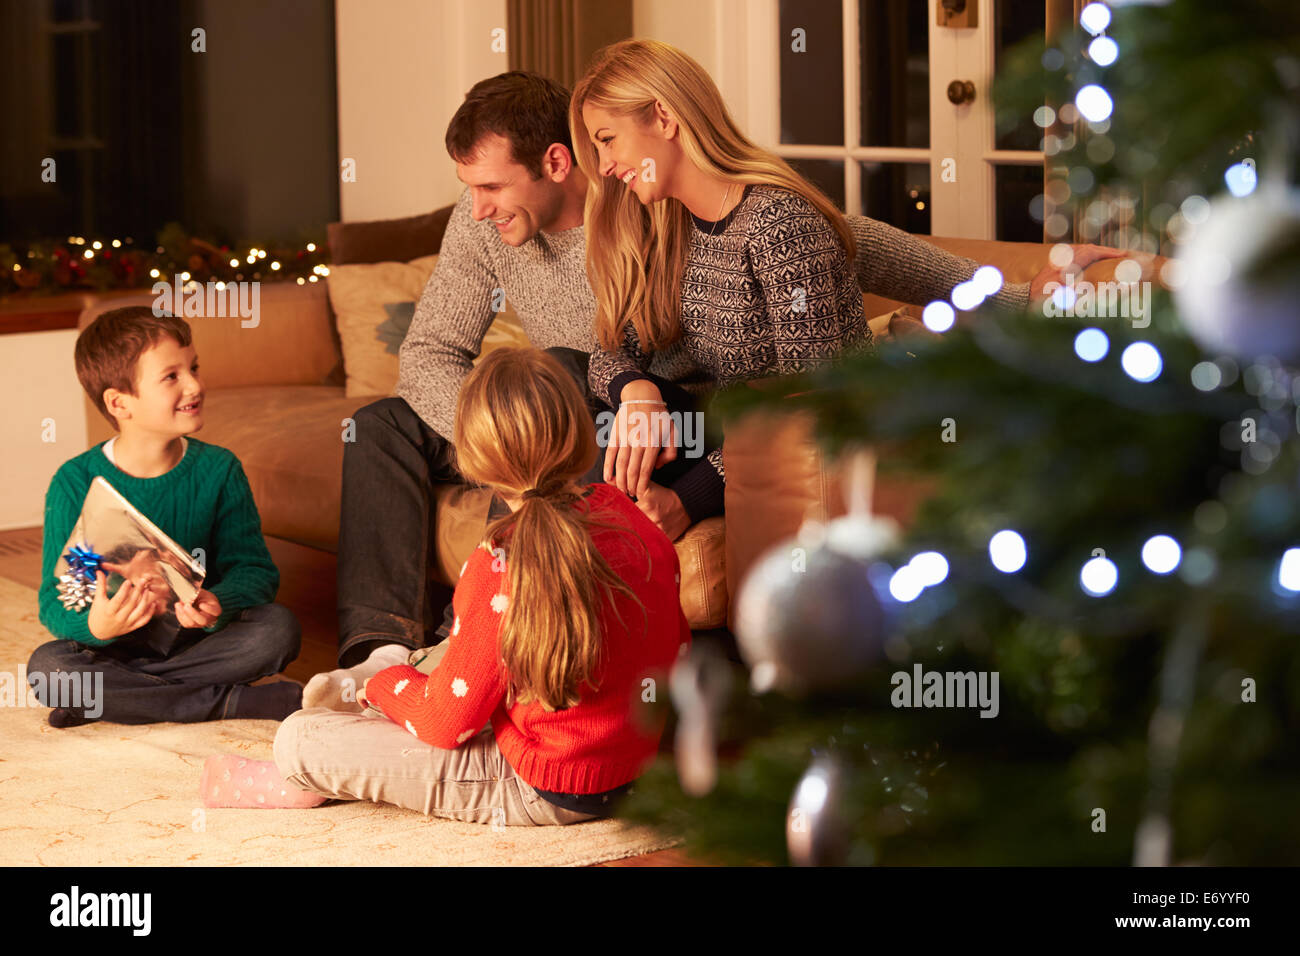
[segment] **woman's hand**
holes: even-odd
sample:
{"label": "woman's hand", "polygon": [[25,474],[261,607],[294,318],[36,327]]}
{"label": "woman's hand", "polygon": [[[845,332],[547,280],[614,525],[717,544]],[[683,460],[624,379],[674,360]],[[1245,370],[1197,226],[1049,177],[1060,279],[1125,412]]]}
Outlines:
{"label": "woman's hand", "polygon": [[653,470],[677,458],[677,433],[659,389],[655,384],[646,380],[637,380],[625,386],[620,396],[621,403],[609,434],[604,467],[604,480],[616,486],[624,493],[639,498],[647,492]]}
{"label": "woman's hand", "polygon": [[674,541],[684,533],[690,525],[691,521],[679,497],[674,491],[651,481],[645,492],[637,497],[636,504],[645,515],[661,529],[670,541]]}

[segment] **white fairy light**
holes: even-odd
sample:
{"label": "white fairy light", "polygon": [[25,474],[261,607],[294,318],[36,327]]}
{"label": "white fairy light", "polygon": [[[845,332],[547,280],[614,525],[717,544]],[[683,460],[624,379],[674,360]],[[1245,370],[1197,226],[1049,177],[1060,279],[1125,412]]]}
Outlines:
{"label": "white fairy light", "polygon": [[902,603],[908,603],[916,599],[925,587],[917,571],[909,565],[898,569],[890,578],[889,589],[891,596],[896,600]]}
{"label": "white fairy light", "polygon": [[1113,562],[1103,556],[1097,556],[1085,563],[1080,572],[1080,583],[1085,592],[1096,597],[1104,596],[1112,591],[1118,582],[1118,571]]}
{"label": "white fairy light", "polygon": [[1151,537],[1144,543],[1141,554],[1142,561],[1149,570],[1157,574],[1168,574],[1175,570],[1181,561],[1182,555],[1181,547],[1175,539],[1167,535],[1162,534]]}
{"label": "white fairy light", "polygon": [[1290,591],[1300,592],[1300,548],[1290,548],[1284,554],[1279,565],[1278,580],[1280,585]]}
{"label": "white fairy light", "polygon": [[1084,361],[1092,363],[1098,362],[1108,354],[1109,348],[1109,338],[1100,328],[1088,328],[1079,332],[1074,341],[1074,349],[1077,356]]}
{"label": "white fairy light", "polygon": [[993,534],[988,546],[991,561],[996,568],[1004,573],[1016,573],[1026,564],[1027,552],[1023,537],[1013,530],[1005,529]]}
{"label": "white fairy light", "polygon": [[985,265],[977,269],[970,280],[975,283],[976,288],[983,296],[987,297],[996,294],[1002,287],[1004,283],[1003,275],[995,266]]}
{"label": "white fairy light", "polygon": [[1108,66],[1115,62],[1119,53],[1118,44],[1108,36],[1098,36],[1092,40],[1088,48],[1088,55],[1096,63],[1101,66]]}
{"label": "white fairy light", "polygon": [[940,333],[944,332],[951,328],[955,322],[955,311],[947,302],[935,301],[928,304],[922,312],[922,320],[924,325],[933,332]]}
{"label": "white fairy light", "polygon": [[974,281],[961,282],[954,288],[951,295],[951,300],[954,307],[963,311],[970,311],[978,307],[984,298]]}
{"label": "white fairy light", "polygon": [[1232,195],[1238,198],[1246,196],[1253,192],[1257,184],[1257,175],[1253,163],[1242,162],[1229,167],[1225,172],[1224,181]]}
{"label": "white fairy light", "polygon": [[949,564],[946,558],[940,553],[936,551],[927,551],[916,554],[907,565],[914,571],[923,587],[931,587],[943,582],[947,577],[949,570]]}
{"label": "white fairy light", "polygon": [[1075,99],[1075,104],[1081,115],[1091,122],[1097,123],[1109,118],[1113,110],[1113,100],[1104,88],[1096,84],[1088,84],[1080,89]]}
{"label": "white fairy light", "polygon": [[1159,351],[1148,342],[1135,342],[1128,346],[1121,355],[1121,366],[1128,375],[1139,382],[1147,383],[1155,380],[1161,373],[1163,364]]}
{"label": "white fairy light", "polygon": [[1080,13],[1080,24],[1093,35],[1099,34],[1107,28],[1111,21],[1111,14],[1109,9],[1104,3],[1093,2],[1086,5]]}

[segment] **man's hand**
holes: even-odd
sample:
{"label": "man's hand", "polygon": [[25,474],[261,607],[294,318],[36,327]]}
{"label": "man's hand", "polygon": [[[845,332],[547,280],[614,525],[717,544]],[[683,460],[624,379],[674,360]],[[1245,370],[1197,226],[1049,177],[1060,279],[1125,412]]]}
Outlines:
{"label": "man's hand", "polygon": [[107,595],[107,579],[102,570],[96,572],[96,590],[88,615],[87,623],[92,636],[101,641],[109,641],[142,627],[152,619],[157,608],[156,601],[149,588],[136,585],[126,579],[111,600]]}
{"label": "man's hand", "polygon": [[1073,261],[1060,267],[1049,264],[1030,281],[1030,302],[1045,300],[1049,296],[1044,290],[1046,285],[1051,282],[1064,284],[1065,271],[1081,272],[1096,261],[1108,258],[1123,257],[1131,253],[1119,249],[1088,244],[1090,245],[1071,245],[1074,255]]}
{"label": "man's hand", "polygon": [[187,628],[205,628],[214,624],[223,612],[219,600],[210,591],[200,590],[192,605],[187,605],[179,601],[173,606],[180,626]]}
{"label": "man's hand", "polygon": [[690,525],[691,521],[678,495],[672,490],[651,481],[645,493],[638,497],[636,503],[639,509],[663,531],[670,541],[674,541],[684,533]]}

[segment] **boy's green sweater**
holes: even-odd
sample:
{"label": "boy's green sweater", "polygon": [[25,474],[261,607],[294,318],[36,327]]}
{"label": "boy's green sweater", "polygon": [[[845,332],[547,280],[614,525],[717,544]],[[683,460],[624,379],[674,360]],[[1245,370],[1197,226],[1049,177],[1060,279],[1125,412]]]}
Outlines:
{"label": "boy's green sweater", "polygon": [[277,591],[280,577],[263,540],[260,521],[247,478],[237,457],[226,449],[190,438],[182,460],[166,474],[146,480],[127,475],[105,457],[102,443],[63,464],[53,478],[45,499],[42,576],[39,594],[40,621],[54,636],[97,647],[112,643],[95,639],[88,627],[88,609],[69,611],[59,602],[55,565],[78,519],[87,492],[95,476],[101,476],[184,550],[202,549],[206,575],[202,587],[217,597],[224,613],[208,631],[217,632],[239,610],[272,602]]}

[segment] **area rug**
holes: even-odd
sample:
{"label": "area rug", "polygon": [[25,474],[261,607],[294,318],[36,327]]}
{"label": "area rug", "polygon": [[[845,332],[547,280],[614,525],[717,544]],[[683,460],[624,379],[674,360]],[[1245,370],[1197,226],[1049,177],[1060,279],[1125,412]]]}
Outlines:
{"label": "area rug", "polygon": [[[238,753],[257,759],[271,759],[276,722],[259,720],[137,726],[99,723],[61,730],[48,726],[46,708],[29,705],[23,686],[0,709],[0,866],[258,865],[583,866],[643,854],[677,845],[675,840],[646,827],[611,819],[558,827],[493,827],[440,820],[397,808],[365,802],[332,803],[310,810],[205,809],[198,798],[198,781],[204,761],[211,754]],[[31,651],[49,638],[38,622],[35,591],[0,577],[0,670],[8,681],[19,681]]]}

